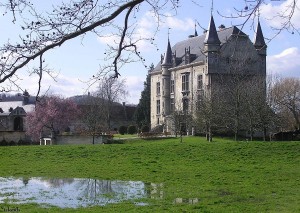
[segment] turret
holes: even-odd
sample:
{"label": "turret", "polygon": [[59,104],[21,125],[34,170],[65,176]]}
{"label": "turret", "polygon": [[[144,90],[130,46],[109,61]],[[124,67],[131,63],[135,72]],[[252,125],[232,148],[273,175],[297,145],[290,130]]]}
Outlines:
{"label": "turret", "polygon": [[25,90],[23,94],[23,105],[27,105],[29,102],[29,98],[30,96],[27,90]]}
{"label": "turret", "polygon": [[259,55],[266,56],[267,45],[266,45],[262,31],[261,26],[259,20],[258,22],[257,27],[254,39],[254,46],[256,49]]}
{"label": "turret", "polygon": [[162,109],[163,115],[168,115],[170,112],[170,72],[169,70],[172,66],[172,52],[170,42],[168,38],[168,40],[167,49],[165,54],[161,65],[162,69]]}
{"label": "turret", "polygon": [[213,17],[212,15],[211,18],[206,35],[204,42],[204,52],[215,52],[219,51],[221,42],[220,41],[217,32]]}
{"label": "turret", "polygon": [[163,70],[165,69],[163,68],[170,68],[172,65],[172,52],[170,42],[168,38],[168,40],[167,49],[165,54],[161,65]]}

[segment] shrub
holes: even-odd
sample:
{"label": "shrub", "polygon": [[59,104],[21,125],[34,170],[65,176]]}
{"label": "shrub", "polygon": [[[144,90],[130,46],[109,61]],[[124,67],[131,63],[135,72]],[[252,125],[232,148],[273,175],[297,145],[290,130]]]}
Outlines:
{"label": "shrub", "polygon": [[150,130],[149,126],[145,125],[141,127],[141,132],[144,133],[145,132],[149,132]]}
{"label": "shrub", "polygon": [[0,146],[7,146],[8,144],[8,143],[4,138],[1,142],[0,140]]}
{"label": "shrub", "polygon": [[124,135],[126,132],[127,134],[127,127],[125,126],[120,126],[119,129],[119,134]]}
{"label": "shrub", "polygon": [[8,145],[11,146],[16,146],[18,144],[14,141],[10,141]]}
{"label": "shrub", "polygon": [[124,140],[119,140],[109,139],[103,144],[124,144]]}
{"label": "shrub", "polygon": [[136,126],[132,125],[130,125],[127,130],[127,133],[132,135],[133,134],[137,133],[137,129]]}
{"label": "shrub", "polygon": [[31,141],[31,145],[40,145],[40,141]]}
{"label": "shrub", "polygon": [[[30,145],[30,141],[26,140],[19,139],[21,140],[18,141],[18,145]],[[15,145],[16,145],[16,144],[15,143]]]}

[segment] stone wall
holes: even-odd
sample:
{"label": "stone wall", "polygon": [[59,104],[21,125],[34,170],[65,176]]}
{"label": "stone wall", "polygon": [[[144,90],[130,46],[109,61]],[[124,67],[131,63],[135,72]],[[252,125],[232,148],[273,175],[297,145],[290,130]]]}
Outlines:
{"label": "stone wall", "polygon": [[25,140],[26,139],[25,132],[23,131],[1,131],[0,134],[0,140],[4,140],[3,139],[7,141],[8,142],[12,141],[17,142],[21,139],[21,140]]}
{"label": "stone wall", "polygon": [[[87,144],[93,144],[93,140],[92,136],[88,136],[70,135],[59,135],[61,136],[56,136],[55,142],[53,142],[53,144],[62,145],[68,145],[72,144],[76,145]],[[106,142],[107,141],[107,137],[103,136],[98,136],[100,137],[95,137],[95,141],[94,139],[95,144],[102,144]]]}

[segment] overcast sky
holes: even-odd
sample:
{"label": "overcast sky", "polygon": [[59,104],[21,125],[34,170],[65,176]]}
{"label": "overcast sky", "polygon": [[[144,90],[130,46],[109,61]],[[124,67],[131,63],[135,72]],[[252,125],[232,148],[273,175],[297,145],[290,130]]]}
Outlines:
{"label": "overcast sky", "polygon": [[[100,65],[105,63],[105,51],[107,43],[112,44],[116,39],[108,29],[102,33],[107,37],[98,37],[94,34],[88,34],[83,38],[76,39],[68,42],[58,48],[47,53],[45,57],[48,68],[58,73],[55,82],[51,77],[44,75],[42,91],[46,91],[50,86],[50,91],[54,94],[59,94],[66,97],[85,94],[89,91],[92,92],[95,88],[88,88],[84,82],[88,81],[90,77],[98,71]],[[177,42],[187,39],[188,35],[193,34],[195,27],[195,20],[197,23],[197,31],[200,36],[203,32],[202,28],[207,28],[210,17],[211,9],[211,1],[205,0],[199,0],[199,6],[191,2],[193,1],[181,1],[181,7],[179,8],[176,16],[170,16],[169,12],[165,10],[165,17],[161,19],[160,30],[155,36],[154,45],[146,42],[138,42],[138,48],[145,60],[146,65],[153,63],[156,65],[160,59],[161,54],[164,54],[167,46],[168,28],[170,28],[170,40],[172,47]],[[293,34],[287,32],[283,32],[268,44],[267,69],[267,73],[277,74],[283,77],[300,77],[300,35],[296,32]],[[127,103],[132,103],[137,104],[143,87],[143,82],[146,78],[147,70],[142,63],[136,62],[127,65],[120,70],[121,78],[125,78],[129,95],[126,100]],[[281,20],[277,20],[274,16],[278,12],[286,10],[286,6],[291,0],[274,2],[262,7],[260,13],[260,18],[263,32],[265,37],[272,38],[275,32],[270,28],[280,26]],[[228,0],[226,1],[215,1],[213,12],[216,26],[223,24],[227,27],[240,24],[244,21],[240,19],[230,19],[220,16],[219,13],[226,15],[230,15],[235,13],[234,8],[244,8],[244,1],[238,0]],[[156,24],[156,20],[150,12],[145,8],[140,9],[145,11],[138,16],[138,34],[147,37],[152,37]],[[10,15],[0,16],[0,42],[4,43],[9,39],[17,39],[21,29],[12,24]],[[32,69],[30,65],[18,75],[23,80],[19,82],[23,88],[28,90],[30,94],[34,95],[37,90],[37,79],[33,76],[28,77],[28,70]],[[254,35],[252,22],[249,22],[242,30],[253,40]],[[294,14],[292,21],[299,30],[300,27],[300,12],[298,8]],[[45,9],[49,8],[49,2],[54,3],[56,1],[42,1],[34,0],[33,2]]]}

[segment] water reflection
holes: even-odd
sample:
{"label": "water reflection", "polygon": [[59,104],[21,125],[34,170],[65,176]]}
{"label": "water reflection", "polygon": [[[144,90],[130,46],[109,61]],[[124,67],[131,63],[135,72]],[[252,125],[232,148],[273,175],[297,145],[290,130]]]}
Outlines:
{"label": "water reflection", "polygon": [[174,200],[174,204],[197,204],[199,201],[199,199],[197,198],[177,198]]}
{"label": "water reflection", "polygon": [[[28,179],[16,178],[0,178],[0,204],[5,202],[14,204],[23,203],[37,203],[46,206],[57,206],[63,208],[67,207],[72,208],[84,207],[96,205],[104,205],[110,203],[116,203],[128,200],[132,200],[153,197],[162,198],[162,184],[145,183],[141,181],[114,181],[106,180],[84,179],[77,178],[63,179],[32,178]],[[141,203],[137,203],[137,205],[142,205]]]}

